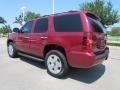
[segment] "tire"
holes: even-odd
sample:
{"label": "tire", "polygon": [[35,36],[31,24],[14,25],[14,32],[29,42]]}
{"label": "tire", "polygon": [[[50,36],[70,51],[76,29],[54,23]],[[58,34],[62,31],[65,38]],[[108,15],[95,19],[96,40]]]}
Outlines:
{"label": "tire", "polygon": [[9,42],[7,46],[8,54],[11,58],[13,58],[17,57],[17,52],[15,48],[13,43],[11,42]]}
{"label": "tire", "polygon": [[68,71],[68,66],[65,55],[59,51],[55,50],[50,50],[52,51],[49,51],[45,57],[45,63],[47,70],[48,73],[53,76],[57,78],[61,78],[66,75],[66,74]]}

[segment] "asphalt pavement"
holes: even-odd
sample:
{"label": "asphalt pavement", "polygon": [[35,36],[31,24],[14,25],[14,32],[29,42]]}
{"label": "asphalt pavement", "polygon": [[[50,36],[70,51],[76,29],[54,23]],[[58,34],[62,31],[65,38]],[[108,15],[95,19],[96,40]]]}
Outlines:
{"label": "asphalt pavement", "polygon": [[7,53],[6,40],[6,38],[0,38],[0,90],[120,90],[120,47],[110,47],[110,54],[109,59],[102,64],[92,68],[88,69],[75,69],[71,68],[71,69],[66,77],[62,79],[58,79],[53,77],[48,74],[47,75],[46,69],[43,63],[31,60],[32,59],[24,58],[25,57],[14,58],[14,59],[9,57]]}

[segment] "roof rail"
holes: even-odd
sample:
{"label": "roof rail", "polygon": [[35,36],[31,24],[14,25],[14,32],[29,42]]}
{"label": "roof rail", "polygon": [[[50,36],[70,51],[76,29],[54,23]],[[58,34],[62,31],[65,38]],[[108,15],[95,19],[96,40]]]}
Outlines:
{"label": "roof rail", "polygon": [[71,11],[67,11],[70,12],[77,12],[79,11],[69,10]]}
{"label": "roof rail", "polygon": [[78,12],[76,11],[70,10],[70,11],[59,13],[47,15],[41,16],[44,17],[54,15],[56,15],[65,13],[74,12]]}

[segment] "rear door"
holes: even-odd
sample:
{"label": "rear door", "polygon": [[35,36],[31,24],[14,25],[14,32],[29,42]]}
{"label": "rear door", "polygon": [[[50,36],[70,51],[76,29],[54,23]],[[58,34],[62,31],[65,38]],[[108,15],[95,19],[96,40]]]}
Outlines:
{"label": "rear door", "polygon": [[93,34],[92,32],[93,37],[92,35],[93,43],[93,50],[94,52],[103,51],[105,49],[106,45],[106,41],[107,37],[106,39],[107,36],[106,35],[105,28],[101,22],[100,21],[89,17],[90,24],[91,24]]}
{"label": "rear door", "polygon": [[48,37],[47,33],[48,29],[48,18],[42,18],[35,21],[35,26],[31,36],[32,36],[31,40],[29,41],[31,41],[30,46],[30,50],[32,55],[39,56],[39,57],[44,55],[41,55],[44,53],[42,52],[44,47],[47,42]]}

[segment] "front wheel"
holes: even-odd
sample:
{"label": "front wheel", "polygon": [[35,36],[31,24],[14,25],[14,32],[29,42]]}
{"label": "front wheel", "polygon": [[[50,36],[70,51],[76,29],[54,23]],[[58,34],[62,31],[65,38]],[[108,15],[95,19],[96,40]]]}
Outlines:
{"label": "front wheel", "polygon": [[45,62],[47,69],[48,73],[53,76],[59,78],[63,77],[67,72],[68,70],[68,66],[65,55],[59,51],[55,50],[52,50],[48,52],[45,58],[46,64]]}
{"label": "front wheel", "polygon": [[17,56],[17,52],[15,48],[13,43],[11,42],[10,43],[9,42],[7,47],[8,53],[10,57],[15,58]]}

